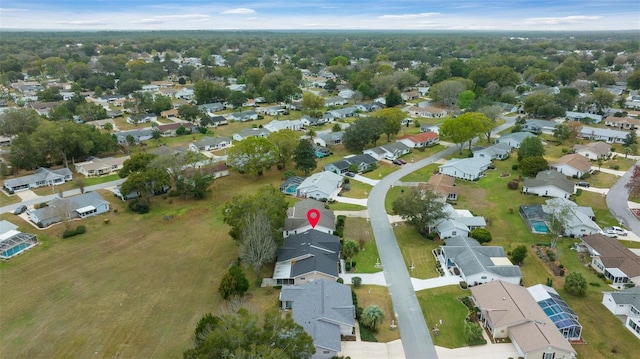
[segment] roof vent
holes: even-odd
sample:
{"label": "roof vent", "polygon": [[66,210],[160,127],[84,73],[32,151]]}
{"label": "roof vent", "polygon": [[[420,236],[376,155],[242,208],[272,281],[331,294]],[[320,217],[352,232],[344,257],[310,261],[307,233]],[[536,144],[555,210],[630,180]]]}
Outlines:
{"label": "roof vent", "polygon": [[504,297],[502,297],[502,300],[506,300],[506,298]]}

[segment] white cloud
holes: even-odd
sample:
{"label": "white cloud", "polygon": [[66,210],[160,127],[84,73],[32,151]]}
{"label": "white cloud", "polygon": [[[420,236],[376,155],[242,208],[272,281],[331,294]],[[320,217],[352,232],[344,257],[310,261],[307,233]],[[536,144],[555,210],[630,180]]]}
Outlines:
{"label": "white cloud", "polygon": [[19,8],[0,8],[0,12],[20,12],[27,11],[27,9]]}
{"label": "white cloud", "polygon": [[601,19],[601,16],[586,16],[576,15],[578,16],[554,17],[545,17],[524,19],[526,24],[545,25],[551,25],[572,24]]}
{"label": "white cloud", "polygon": [[238,15],[254,14],[255,12],[255,10],[247,8],[234,8],[236,9],[231,9],[221,12],[221,14],[240,14]]}
{"label": "white cloud", "polygon": [[106,25],[110,23],[100,20],[69,20],[67,21],[58,21],[57,24],[65,25],[78,26],[95,26]]}
{"label": "white cloud", "polygon": [[377,17],[380,19],[388,20],[386,19],[393,20],[411,19],[429,17],[437,15],[440,15],[440,13],[435,12],[431,13],[424,13],[412,14],[390,15],[382,15]]}
{"label": "white cloud", "polygon": [[135,23],[142,24],[159,24],[176,21],[186,21],[199,22],[208,21],[211,17],[207,15],[195,14],[184,14],[182,15],[161,15],[143,19],[141,20],[135,21]]}

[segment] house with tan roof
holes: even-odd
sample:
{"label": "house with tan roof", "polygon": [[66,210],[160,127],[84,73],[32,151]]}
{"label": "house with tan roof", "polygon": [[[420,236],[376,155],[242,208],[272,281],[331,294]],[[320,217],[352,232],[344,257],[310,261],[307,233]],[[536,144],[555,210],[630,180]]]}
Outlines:
{"label": "house with tan roof", "polygon": [[632,130],[640,128],[640,119],[636,119],[625,117],[616,117],[610,116],[605,119],[605,125],[611,127],[618,129],[625,130]]}
{"label": "house with tan roof", "polygon": [[111,174],[120,170],[123,166],[123,163],[131,156],[126,156],[122,157],[115,157],[99,158],[95,157],[87,161],[83,162],[75,163],[76,172],[82,174],[87,177],[99,176]]}
{"label": "house with tan roof", "polygon": [[573,148],[574,153],[581,155],[590,160],[596,160],[599,158],[608,159],[611,155],[611,146],[604,142],[599,141],[597,142],[591,142],[584,145],[576,144]]}
{"label": "house with tan roof", "polygon": [[591,172],[591,164],[589,160],[585,157],[578,154],[567,154],[559,159],[559,160],[549,164],[550,168],[558,172],[570,177],[580,178],[584,175]]}
{"label": "house with tan roof", "polygon": [[439,194],[448,201],[457,201],[458,197],[458,189],[455,185],[455,178],[444,174],[437,173],[437,174],[432,175],[426,183],[422,183],[418,186],[422,189],[426,189],[434,191]]}
{"label": "house with tan roof", "polygon": [[423,148],[437,144],[439,141],[439,137],[437,133],[433,132],[425,132],[414,135],[405,135],[397,138],[397,142],[401,142],[410,148]]}
{"label": "house with tan roof", "polygon": [[636,285],[640,285],[640,256],[639,256],[621,244],[616,239],[605,236],[601,234],[595,234],[582,237],[581,245],[584,251],[588,252],[592,259],[591,266],[598,272],[604,274],[605,278],[611,280],[614,286],[621,288],[626,284],[632,282]]}
{"label": "house with tan roof", "polygon": [[518,352],[519,356],[525,359],[571,359],[576,357],[576,352],[541,308],[526,288],[518,285],[499,280],[496,280],[482,285],[471,287],[472,299],[481,312],[480,318],[481,322],[495,339],[509,338]]}

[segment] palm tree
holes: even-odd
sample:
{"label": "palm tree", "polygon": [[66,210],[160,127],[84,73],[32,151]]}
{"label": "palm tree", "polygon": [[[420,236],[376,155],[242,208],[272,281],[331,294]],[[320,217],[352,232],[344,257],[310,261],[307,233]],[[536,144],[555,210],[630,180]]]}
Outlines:
{"label": "palm tree", "polygon": [[345,240],[345,241],[342,247],[342,253],[345,258],[349,261],[358,253],[359,249],[358,243],[352,240]]}
{"label": "palm tree", "polygon": [[377,305],[371,305],[363,310],[360,318],[360,322],[368,328],[375,331],[378,325],[382,323],[384,319],[384,313],[382,309]]}

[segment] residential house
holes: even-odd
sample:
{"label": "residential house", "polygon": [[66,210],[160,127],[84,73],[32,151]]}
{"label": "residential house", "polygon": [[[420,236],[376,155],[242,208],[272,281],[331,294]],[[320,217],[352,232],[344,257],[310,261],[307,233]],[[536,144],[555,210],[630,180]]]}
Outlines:
{"label": "residential house", "polygon": [[548,223],[559,218],[563,221],[563,235],[567,237],[580,237],[593,234],[600,233],[602,229],[594,222],[595,216],[592,207],[579,206],[574,202],[564,198],[555,198],[544,201],[546,204],[541,205],[541,209],[545,213],[547,218],[546,222]]}
{"label": "residential house", "polygon": [[301,286],[283,286],[279,297],[283,308],[292,310],[293,320],[304,328],[305,332],[313,338],[313,342],[316,352],[310,359],[330,359],[336,357],[341,350],[341,341],[343,336],[352,337],[355,329],[355,309],[350,287],[346,285],[333,281],[321,279]]}
{"label": "residential house", "polygon": [[177,109],[170,109],[161,112],[161,117],[169,119],[175,119],[179,118],[179,114]]}
{"label": "residential house", "polygon": [[402,100],[405,101],[409,101],[414,100],[420,97],[420,93],[416,90],[411,90],[413,91],[406,91],[401,93]]}
{"label": "residential house", "polygon": [[610,116],[605,119],[605,125],[611,127],[622,130],[634,130],[640,128],[640,119],[637,119],[625,117],[616,117]]}
{"label": "residential house", "polygon": [[381,159],[394,160],[410,152],[410,147],[401,142],[391,142],[380,146],[369,149],[363,151],[364,154],[367,154],[379,160]]}
{"label": "residential house", "polygon": [[240,132],[233,134],[232,138],[233,138],[234,141],[240,141],[250,137],[260,137],[267,138],[270,133],[270,131],[264,128],[245,128],[240,131]]}
{"label": "residential house", "polygon": [[127,117],[126,121],[131,124],[141,124],[145,123],[156,122],[157,120],[157,116],[153,114],[135,114],[137,115],[132,115],[128,117]]}
{"label": "residential house", "polygon": [[287,195],[291,195],[293,196],[297,195],[297,190],[298,186],[306,179],[303,177],[297,176],[293,176],[286,179],[285,180],[280,186],[280,192],[281,192]]}
{"label": "residential house", "polygon": [[558,123],[554,121],[543,120],[537,119],[528,119],[521,127],[522,131],[527,131],[536,134],[545,133],[543,134],[553,135],[553,132]]}
{"label": "residential house", "polygon": [[444,239],[459,236],[468,236],[473,229],[480,228],[486,228],[486,221],[484,217],[480,216],[474,216],[470,211],[461,209],[454,209],[450,204],[446,204],[444,210],[446,214],[445,217],[429,225],[429,231],[437,234],[439,238]]}
{"label": "residential house", "polygon": [[221,111],[224,110],[224,105],[220,102],[217,102],[213,103],[203,104],[198,106],[201,111],[206,114],[210,116],[213,116],[215,112]]}
{"label": "residential house", "polygon": [[640,339],[640,285],[617,292],[604,292],[602,302],[606,308],[619,318],[623,320],[624,326],[633,333],[636,337]]}
{"label": "residential house", "polygon": [[438,168],[439,173],[448,175],[453,177],[471,181],[475,181],[479,179],[489,167],[492,161],[488,158],[479,157],[477,158],[453,158]]}
{"label": "residential house", "polygon": [[356,107],[359,111],[364,112],[371,112],[379,110],[385,107],[381,104],[376,102],[371,102],[373,103],[363,103],[355,104],[354,107]]}
{"label": "residential house", "polygon": [[549,164],[550,168],[557,171],[562,174],[576,178],[581,178],[586,174],[591,173],[591,164],[589,160],[585,157],[578,154],[567,154],[562,157],[557,161]]}
{"label": "residential house", "polygon": [[344,135],[344,131],[340,131],[336,132],[332,132],[324,133],[317,135],[314,139],[314,143],[318,145],[323,147],[337,145],[342,143]]}
{"label": "residential house", "polygon": [[299,285],[321,279],[337,280],[339,273],[341,244],[338,236],[313,229],[309,229],[294,235],[289,236],[284,239],[284,244],[279,250],[275,265],[273,278],[276,285]]}
{"label": "residential house", "polygon": [[431,107],[424,107],[412,106],[407,109],[407,113],[412,117],[431,118],[443,118],[447,116],[447,111],[439,108]]}
{"label": "residential house", "polygon": [[138,144],[142,142],[153,138],[153,129],[149,128],[143,129],[138,129],[126,131],[122,131],[115,133],[115,135],[119,144],[124,145],[129,144],[129,139],[131,139],[134,144]]}
{"label": "residential house", "polygon": [[4,188],[10,192],[14,192],[22,190],[47,186],[51,186],[60,185],[72,180],[72,173],[70,169],[66,168],[56,169],[38,168],[30,175],[4,180]]}
{"label": "residential house", "polygon": [[159,91],[160,87],[158,85],[152,84],[151,84],[142,85],[140,92],[155,92]]}
{"label": "residential house", "polygon": [[326,107],[333,106],[339,106],[346,105],[348,102],[348,100],[344,98],[337,96],[339,97],[334,97],[326,98],[325,101],[325,105]]}
{"label": "residential house", "polygon": [[456,236],[445,240],[445,245],[440,247],[438,256],[441,263],[445,264],[446,269],[453,275],[458,275],[470,286],[474,286],[489,282],[502,280],[519,286],[522,276],[520,267],[511,263],[507,257],[503,247],[501,246],[483,246],[475,239],[464,236]]}
{"label": "residential house", "polygon": [[338,94],[338,96],[345,99],[349,99],[352,98],[355,93],[353,90],[347,89],[343,89],[345,90],[341,90]]}
{"label": "residential house", "polygon": [[565,302],[556,290],[551,287],[542,284],[538,284],[526,288],[529,293],[548,317],[555,325],[564,338],[569,341],[581,341],[582,325],[579,323],[577,314],[572,310],[568,303]]}
{"label": "residential house", "polygon": [[532,137],[536,136],[530,132],[514,132],[516,133],[511,133],[503,135],[496,139],[495,142],[496,144],[501,143],[505,143],[509,144],[513,148],[519,148],[522,142],[525,138]]}
{"label": "residential house", "polygon": [[224,116],[220,115],[215,115],[213,116],[203,116],[200,120],[200,126],[205,127],[211,127],[215,128],[222,125],[227,125],[228,123],[227,119]]}
{"label": "residential house", "polygon": [[335,119],[340,119],[357,116],[356,115],[358,110],[355,106],[351,106],[345,108],[332,110],[327,112]]}
{"label": "residential house", "polygon": [[109,203],[105,200],[96,192],[86,192],[86,193],[71,197],[63,198],[57,197],[51,200],[46,207],[42,207],[38,209],[33,210],[28,213],[29,219],[40,228],[45,228],[52,224],[65,220],[76,218],[86,218],[110,211]]}
{"label": "residential house", "polygon": [[401,126],[405,126],[407,127],[412,124],[414,123],[414,121],[413,119],[409,117],[405,117],[405,118],[401,120]]}
{"label": "residential house", "polygon": [[297,187],[297,191],[296,193],[298,197],[310,198],[322,201],[323,200],[327,200],[333,197],[340,190],[342,183],[343,177],[333,172],[323,171],[312,175],[307,178]]}
{"label": "residential house", "polygon": [[120,170],[123,166],[123,163],[131,156],[125,156],[123,157],[113,157],[101,158],[93,157],[89,160],[84,162],[75,163],[75,168],[76,172],[82,174],[87,177],[99,176],[111,174]]}
{"label": "residential house", "polygon": [[[312,229],[329,234],[333,234],[335,231],[335,216],[333,212],[325,208],[324,203],[313,199],[305,199],[298,202],[288,209],[283,230],[283,237],[286,238],[289,236],[308,231]],[[308,211],[312,209],[317,210],[320,214],[320,218],[315,227],[312,227],[308,220],[307,215]]]}
{"label": "residential house", "polygon": [[0,136],[0,146],[3,147],[10,146],[11,144],[12,138],[10,137]]}
{"label": "residential house", "polygon": [[175,137],[177,134],[177,130],[182,127],[186,128],[187,125],[190,128],[192,124],[188,122],[184,122],[186,123],[177,123],[165,124],[161,124],[156,127],[157,131],[159,131],[161,136],[164,137]]}
{"label": "residential house", "polygon": [[410,148],[424,148],[430,146],[436,145],[439,141],[439,137],[437,133],[433,132],[424,132],[414,135],[405,135],[397,138],[396,142],[400,142]]}
{"label": "residential house", "polygon": [[437,134],[439,134],[439,125],[427,124],[426,123],[420,125],[420,132],[433,132]]}
{"label": "residential house", "polygon": [[473,158],[487,158],[491,160],[503,160],[509,157],[512,147],[507,143],[496,143],[492,145],[487,147],[477,147],[473,149]]}
{"label": "residential house", "polygon": [[574,183],[571,181],[564,175],[559,172],[548,170],[538,172],[535,178],[526,178],[523,184],[523,193],[535,194],[539,196],[543,196],[565,198],[569,198],[575,191]]}
{"label": "residential house", "polygon": [[252,110],[247,110],[249,111],[244,111],[231,113],[227,115],[228,120],[231,121],[244,122],[248,121],[257,120],[258,119],[258,115],[256,111]]}
{"label": "residential house", "polygon": [[256,110],[257,113],[263,115],[276,116],[285,115],[287,111],[280,105],[274,105],[276,106],[261,107],[257,107]]}
{"label": "residential house", "polygon": [[574,153],[576,153],[590,160],[596,160],[599,158],[608,159],[611,155],[611,146],[604,142],[599,141],[597,142],[591,142],[584,145],[576,144],[573,148]]}
{"label": "residential house", "polygon": [[582,245],[591,257],[591,267],[599,273],[604,274],[605,278],[612,281],[612,284],[620,289],[632,282],[637,286],[640,286],[640,256],[625,247],[617,240],[598,233],[582,237]]}
{"label": "residential house", "polygon": [[580,129],[579,136],[581,138],[594,141],[603,141],[607,143],[623,143],[628,133],[627,131],[623,131],[606,128],[600,128],[584,126]]}
{"label": "residential house", "polygon": [[300,120],[304,126],[312,126],[321,125],[330,121],[326,118],[313,118],[307,115],[303,115]]}
{"label": "residential house", "polygon": [[594,114],[583,112],[581,112],[567,111],[565,115],[565,119],[572,121],[578,121],[588,123],[592,123],[597,124],[601,122],[603,118],[601,115]]}
{"label": "residential house", "polygon": [[297,131],[301,130],[303,127],[303,123],[299,120],[274,120],[264,126],[264,128],[271,132],[275,132],[286,129]]}
{"label": "residential house", "polygon": [[29,102],[28,106],[34,110],[40,115],[43,116],[47,116],[50,110],[63,103],[62,101],[46,102],[39,102],[35,101],[37,102]]}
{"label": "residential house", "polygon": [[455,179],[450,176],[438,173],[432,175],[426,183],[421,183],[420,188],[424,189],[428,189],[434,191],[442,196],[446,200],[455,202],[458,198],[458,189],[455,185]]}
{"label": "residential house", "polygon": [[189,144],[189,150],[193,152],[207,151],[211,151],[218,150],[226,148],[231,147],[233,141],[228,137],[209,137],[207,136],[198,141],[193,142]]}
{"label": "residential house", "polygon": [[558,359],[562,358],[571,359],[576,358],[576,352],[541,308],[525,287],[499,280],[472,287],[471,286],[472,300],[480,310],[480,319],[482,324],[490,333],[494,339],[509,338],[520,356],[525,359]]}
{"label": "residential house", "polygon": [[331,163],[324,166],[324,170],[333,172],[339,174],[343,174],[350,171],[350,167],[353,165],[357,170],[357,172],[367,172],[373,169],[377,164],[378,160],[371,156],[367,154],[357,155],[346,157],[342,160]]}

